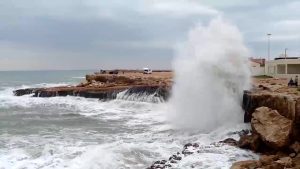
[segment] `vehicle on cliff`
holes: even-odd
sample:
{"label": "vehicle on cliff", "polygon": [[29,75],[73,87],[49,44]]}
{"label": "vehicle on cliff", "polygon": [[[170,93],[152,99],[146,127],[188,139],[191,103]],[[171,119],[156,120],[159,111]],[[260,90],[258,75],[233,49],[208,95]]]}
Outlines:
{"label": "vehicle on cliff", "polygon": [[152,74],[152,70],[148,68],[143,68],[143,73],[146,74]]}

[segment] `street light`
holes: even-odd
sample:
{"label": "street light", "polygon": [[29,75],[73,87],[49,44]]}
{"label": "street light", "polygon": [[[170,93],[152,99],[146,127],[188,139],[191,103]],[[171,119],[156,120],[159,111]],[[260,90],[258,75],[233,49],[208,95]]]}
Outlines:
{"label": "street light", "polygon": [[270,61],[270,39],[272,34],[270,33],[267,34],[268,38],[268,61]]}
{"label": "street light", "polygon": [[287,52],[288,48],[285,48],[285,60],[287,57]]}
{"label": "street light", "polygon": [[288,74],[287,70],[288,71],[287,57],[287,52],[288,48],[285,48],[285,73]]}

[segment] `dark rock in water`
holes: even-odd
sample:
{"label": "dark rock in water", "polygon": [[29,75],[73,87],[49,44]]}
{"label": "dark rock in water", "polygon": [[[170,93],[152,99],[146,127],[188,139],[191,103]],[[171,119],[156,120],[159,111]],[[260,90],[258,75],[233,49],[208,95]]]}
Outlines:
{"label": "dark rock in water", "polygon": [[188,143],[184,145],[184,149],[188,149],[186,148],[190,147],[194,145],[192,143]]}
{"label": "dark rock in water", "polygon": [[177,163],[177,161],[173,160],[169,161],[172,163]]}
{"label": "dark rock in water", "polygon": [[199,144],[195,143],[194,142],[193,147],[197,148],[198,146],[199,148]]}
{"label": "dark rock in water", "polygon": [[233,146],[237,146],[237,141],[235,139],[231,138],[228,138],[224,140],[219,142],[220,143],[227,144]]}
{"label": "dark rock in water", "polygon": [[173,166],[170,164],[175,164],[182,160],[183,157],[186,156],[193,154],[195,153],[191,151],[188,148],[194,149],[198,149],[200,147],[198,143],[193,143],[195,144],[189,143],[188,143],[183,146],[183,150],[182,153],[178,152],[175,154],[169,157],[168,161],[165,160],[153,162],[155,163],[152,165],[151,165],[150,169],[153,167],[154,168],[160,167],[165,168],[169,168]]}
{"label": "dark rock in water", "polygon": [[160,161],[156,161],[156,162],[153,163],[155,164],[160,164],[161,162]]}
{"label": "dark rock in water", "polygon": [[170,94],[170,89],[168,88],[163,87],[159,86],[122,86],[116,87],[100,88],[78,87],[72,86],[70,87],[66,86],[68,87],[64,87],[42,88],[37,88],[21,89],[14,91],[14,95],[17,96],[21,96],[31,94],[33,94],[33,97],[46,97],[69,96],[76,96],[88,98],[97,98],[101,100],[110,100],[115,99],[117,98],[117,94],[121,92],[126,91],[125,95],[130,95],[134,94],[140,96],[147,94],[146,95],[154,95],[163,99],[163,100],[167,100],[169,98]]}
{"label": "dark rock in water", "polygon": [[173,166],[170,164],[165,165],[166,168],[169,168]]}
{"label": "dark rock in water", "polygon": [[244,115],[244,122],[250,122],[252,117],[252,113],[253,113],[256,107],[258,107],[258,103],[252,100],[251,96],[251,92],[249,91],[244,91],[243,98],[242,108],[243,108],[245,112]]}
{"label": "dark rock in water", "polygon": [[183,159],[181,158],[183,157],[177,156],[173,159],[179,161]]}
{"label": "dark rock in water", "polygon": [[159,163],[162,164],[164,164],[168,161],[164,160],[163,160]]}
{"label": "dark rock in water", "polygon": [[34,93],[34,91],[37,89],[33,88],[28,88],[26,89],[19,89],[14,91],[14,95],[16,96],[20,96],[27,95]]}
{"label": "dark rock in water", "polygon": [[186,155],[190,155],[194,153],[186,149],[182,151],[182,154]]}
{"label": "dark rock in water", "polygon": [[258,135],[254,134],[252,135],[248,135],[242,136],[238,142],[237,141],[237,146],[241,148],[247,149],[255,151],[258,151],[260,147],[261,143],[261,141]]}

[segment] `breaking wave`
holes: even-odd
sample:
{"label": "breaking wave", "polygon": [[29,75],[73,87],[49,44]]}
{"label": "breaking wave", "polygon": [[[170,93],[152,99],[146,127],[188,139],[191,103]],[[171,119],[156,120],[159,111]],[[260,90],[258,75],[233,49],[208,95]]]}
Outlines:
{"label": "breaking wave", "polygon": [[205,131],[210,131],[220,126],[228,124],[234,124],[242,122],[241,98],[243,90],[249,86],[250,73],[247,60],[248,56],[248,51],[243,43],[242,36],[236,27],[225,21],[221,17],[210,22],[207,27],[200,25],[191,30],[188,37],[188,40],[179,51],[174,63],[175,77],[175,84],[173,87],[173,95],[170,101],[171,105],[170,116],[174,125],[180,128],[196,128]]}
{"label": "breaking wave", "polygon": [[156,92],[131,92],[130,89],[122,92],[118,93],[116,99],[121,100],[133,101],[142,102],[158,103],[162,103],[165,102],[165,99]]}

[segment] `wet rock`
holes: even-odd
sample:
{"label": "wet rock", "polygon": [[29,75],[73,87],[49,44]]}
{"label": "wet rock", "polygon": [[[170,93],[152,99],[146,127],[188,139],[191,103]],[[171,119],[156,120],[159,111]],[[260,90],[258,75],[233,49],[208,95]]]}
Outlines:
{"label": "wet rock", "polygon": [[184,145],[184,149],[188,149],[186,148],[190,147],[194,145],[192,143],[188,143]]}
{"label": "wet rock", "polygon": [[250,135],[246,135],[241,137],[237,144],[237,146],[241,148],[246,149],[252,150],[257,152],[259,150],[261,143],[261,141],[258,135],[257,134],[254,134]]}
{"label": "wet rock", "polygon": [[272,155],[266,156],[268,155],[263,155],[259,158],[261,159],[259,160],[262,164],[264,166],[272,164],[273,162],[279,159],[279,156],[277,155]]}
{"label": "wet rock", "polygon": [[254,169],[258,167],[257,161],[253,160],[250,160],[246,161],[242,161],[234,163],[230,169]]}
{"label": "wet rock", "polygon": [[166,164],[165,167],[167,168],[171,168],[173,166],[170,164]]}
{"label": "wet rock", "polygon": [[291,158],[289,157],[284,157],[282,158],[281,158],[275,162],[279,164],[280,164],[280,165],[288,168],[293,166],[293,163]]}
{"label": "wet rock", "polygon": [[292,131],[292,121],[282,116],[275,110],[271,110],[270,108],[265,107],[261,107],[256,109],[252,116],[251,124],[253,132],[257,133],[263,142],[268,146],[273,148],[274,149],[280,149],[285,147],[288,146],[290,140],[290,136]]}
{"label": "wet rock", "polygon": [[186,149],[182,151],[182,154],[186,156],[189,155],[193,154],[194,153]]}
{"label": "wet rock", "polygon": [[300,145],[298,141],[296,141],[296,142],[289,146],[289,149],[293,152],[298,154],[299,152],[300,154]]}
{"label": "wet rock", "polygon": [[237,141],[235,139],[231,138],[228,138],[224,140],[219,142],[220,143],[227,144],[233,146],[237,146]]}
{"label": "wet rock", "polygon": [[155,164],[160,164],[161,162],[160,161],[156,161],[156,162],[153,163]]}
{"label": "wet rock", "polygon": [[164,164],[168,161],[164,160],[163,160],[159,163],[162,164]]}
{"label": "wet rock", "polygon": [[174,160],[179,161],[183,158],[182,157],[175,155],[173,155],[172,158]]}
{"label": "wet rock", "polygon": [[34,88],[29,88],[25,89],[22,89],[16,90],[13,92],[15,96],[19,96],[28,95],[34,93],[36,89]]}
{"label": "wet rock", "polygon": [[177,161],[173,160],[171,160],[170,163],[177,163]]}
{"label": "wet rock", "polygon": [[170,90],[171,89],[160,86],[144,85],[146,86],[117,86],[107,87],[95,86],[96,85],[89,87],[67,86],[47,88],[37,88],[23,89],[15,90],[14,93],[15,96],[21,96],[31,94],[33,94],[33,97],[47,97],[70,96],[76,96],[88,98],[97,98],[104,101],[108,100],[112,100],[117,98],[117,94],[121,92],[126,91],[125,95],[154,95],[157,97],[161,98],[163,100],[167,100],[170,94]]}
{"label": "wet rock", "polygon": [[199,144],[195,143],[192,145],[194,148],[198,148],[199,146]]}
{"label": "wet rock", "polygon": [[294,166],[293,159],[289,157],[281,157],[281,158],[277,155],[262,155],[258,161],[254,160],[245,161],[237,162],[232,165],[231,169],[281,169],[290,168]]}

